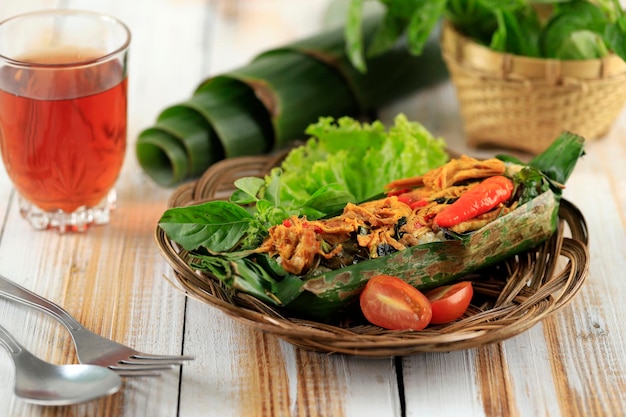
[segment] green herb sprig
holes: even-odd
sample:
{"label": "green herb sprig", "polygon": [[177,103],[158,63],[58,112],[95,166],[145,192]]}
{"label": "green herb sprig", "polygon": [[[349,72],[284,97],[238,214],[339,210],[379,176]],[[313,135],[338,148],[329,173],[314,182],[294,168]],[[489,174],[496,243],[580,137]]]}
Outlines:
{"label": "green herb sprig", "polygon": [[568,60],[573,59],[596,59],[614,53],[626,61],[626,16],[618,0],[376,0],[386,7],[375,35],[368,45],[364,44],[361,28],[364,0],[349,0],[345,29],[347,53],[353,65],[362,72],[367,71],[364,56],[373,57],[386,51],[403,38],[410,52],[415,55],[420,55],[427,40],[442,18],[449,20],[454,26],[461,33],[497,51],[532,57]]}

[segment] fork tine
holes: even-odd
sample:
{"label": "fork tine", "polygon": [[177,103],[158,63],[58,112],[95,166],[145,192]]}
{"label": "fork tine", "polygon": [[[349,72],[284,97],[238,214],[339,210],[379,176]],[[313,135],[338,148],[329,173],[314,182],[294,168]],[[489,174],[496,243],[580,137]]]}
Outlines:
{"label": "fork tine", "polygon": [[118,363],[137,367],[146,367],[165,368],[169,368],[173,366],[179,366],[183,364],[183,361],[179,360],[167,360],[137,359],[130,357],[131,358],[119,360]]}
{"label": "fork tine", "polygon": [[120,368],[116,366],[110,366],[109,368],[116,372],[119,376],[124,377],[143,377],[160,376],[162,373],[157,370],[142,370],[141,368],[133,369],[124,368]]}
{"label": "fork tine", "polygon": [[136,353],[129,356],[133,359],[145,361],[164,362],[168,362],[179,363],[195,359],[194,357],[186,355],[159,355],[140,353]]}
{"label": "fork tine", "polygon": [[107,367],[118,372],[128,372],[132,373],[143,372],[147,372],[151,373],[156,371],[160,371],[169,370],[173,367],[169,364],[132,364],[129,362],[121,361],[116,364]]}

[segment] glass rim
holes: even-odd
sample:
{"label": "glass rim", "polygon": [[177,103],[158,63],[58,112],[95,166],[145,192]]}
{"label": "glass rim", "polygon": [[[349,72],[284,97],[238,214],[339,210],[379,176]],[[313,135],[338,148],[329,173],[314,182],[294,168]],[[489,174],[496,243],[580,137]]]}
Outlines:
{"label": "glass rim", "polygon": [[0,59],[12,65],[22,67],[57,68],[69,68],[79,66],[91,65],[108,60],[112,57],[128,49],[131,41],[131,32],[128,26],[119,19],[109,14],[92,11],[76,9],[46,9],[23,13],[12,16],[0,21],[0,27],[8,23],[21,19],[36,16],[51,16],[56,15],[60,16],[67,15],[88,16],[111,22],[121,27],[126,36],[123,43],[112,51],[104,54],[95,58],[78,60],[72,62],[58,63],[41,63],[29,61],[24,61],[6,56],[0,53]]}

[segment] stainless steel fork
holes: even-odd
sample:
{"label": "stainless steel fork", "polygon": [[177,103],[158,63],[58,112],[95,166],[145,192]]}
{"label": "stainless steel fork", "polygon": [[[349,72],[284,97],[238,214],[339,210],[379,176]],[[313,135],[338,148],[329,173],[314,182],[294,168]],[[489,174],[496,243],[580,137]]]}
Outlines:
{"label": "stainless steel fork", "polygon": [[159,375],[158,371],[168,369],[176,365],[180,365],[185,361],[194,359],[190,356],[178,355],[160,355],[146,354],[96,334],[83,327],[79,322],[60,306],[40,296],[0,275],[0,297],[6,298],[47,313],[62,323],[71,335],[75,345],[78,359],[80,363],[104,366],[116,371],[120,376],[148,376]]}

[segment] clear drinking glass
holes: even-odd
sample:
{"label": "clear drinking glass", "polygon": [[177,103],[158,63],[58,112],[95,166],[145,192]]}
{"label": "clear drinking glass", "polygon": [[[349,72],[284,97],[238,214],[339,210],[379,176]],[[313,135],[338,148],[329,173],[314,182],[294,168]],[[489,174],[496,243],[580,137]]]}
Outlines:
{"label": "clear drinking glass", "polygon": [[0,147],[5,168],[18,193],[20,212],[37,229],[57,229],[61,231],[85,231],[90,225],[108,223],[116,201],[114,186],[122,166],[126,150],[127,103],[127,57],[131,34],[126,25],[113,17],[86,11],[56,9],[22,14],[0,22]]}

